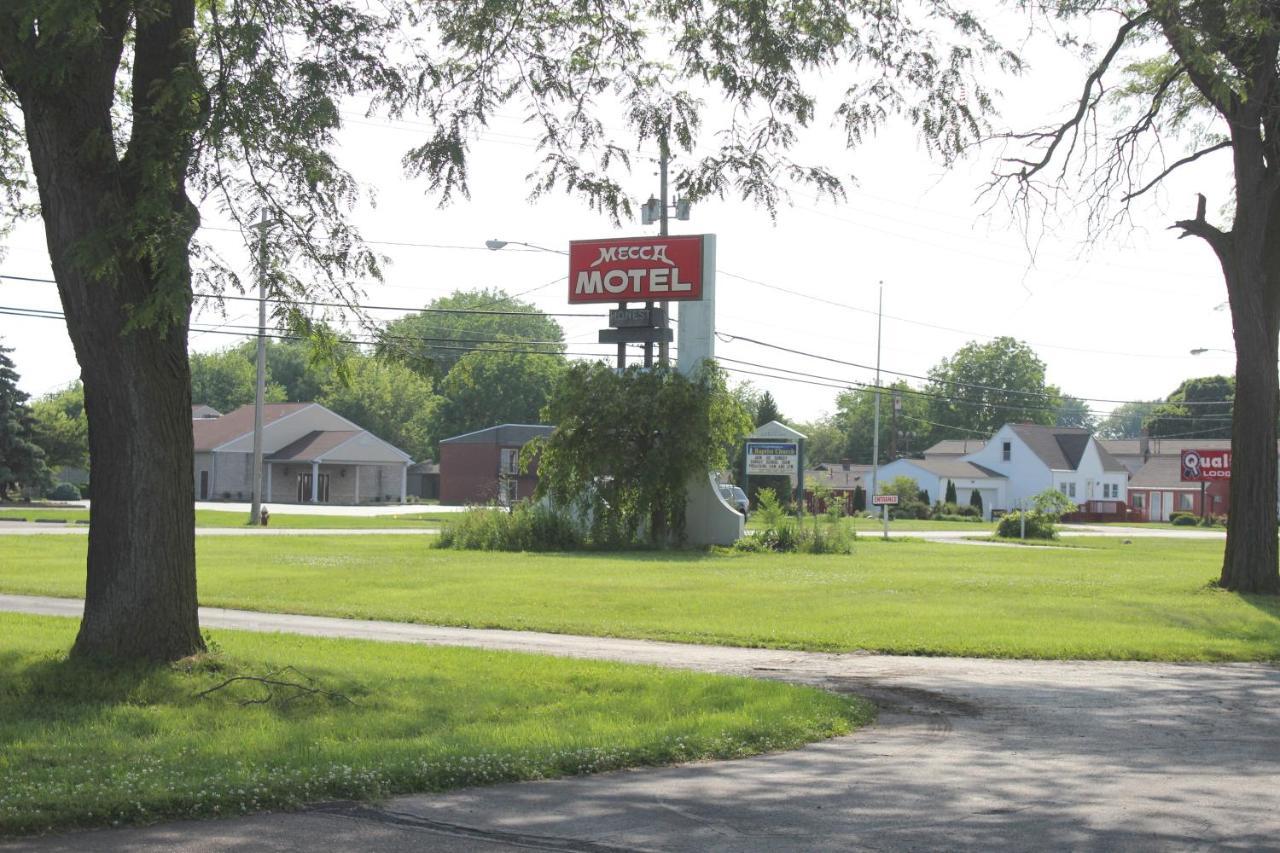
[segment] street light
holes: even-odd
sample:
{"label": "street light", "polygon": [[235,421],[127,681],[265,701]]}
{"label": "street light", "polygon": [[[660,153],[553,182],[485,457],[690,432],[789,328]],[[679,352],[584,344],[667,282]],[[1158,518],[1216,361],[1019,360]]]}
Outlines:
{"label": "street light", "polygon": [[567,255],[567,251],[550,248],[522,241],[512,241],[502,240],[494,238],[486,241],[485,246],[492,251],[497,251],[502,249],[509,245],[515,245],[524,246],[535,250],[558,254]]}
{"label": "street light", "polygon": [[1218,352],[1235,355],[1234,351],[1230,350],[1215,348],[1194,348],[1189,351],[1192,356],[1198,356],[1208,352]]}

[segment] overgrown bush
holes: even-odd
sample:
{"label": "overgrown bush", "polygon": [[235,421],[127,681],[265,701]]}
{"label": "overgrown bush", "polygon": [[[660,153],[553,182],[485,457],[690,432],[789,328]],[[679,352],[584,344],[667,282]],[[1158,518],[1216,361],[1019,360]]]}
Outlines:
{"label": "overgrown bush", "polygon": [[1170,515],[1170,523],[1175,526],[1198,526],[1201,520],[1194,514],[1187,512],[1177,512]]}
{"label": "overgrown bush", "polygon": [[[1052,540],[1058,537],[1052,520],[1042,514],[1028,510],[1025,514],[1026,519],[1025,532],[1026,538]],[[1008,538],[1020,538],[1022,534],[1022,520],[1024,515],[1023,511],[1013,511],[1002,516],[997,527],[997,536]]]}
{"label": "overgrown bush", "polygon": [[788,516],[784,513],[774,490],[762,490],[759,494],[759,503],[756,517],[762,528],[735,543],[736,550],[752,553],[767,552],[821,554],[850,554],[857,533],[842,523],[842,503],[837,501],[830,502],[825,513],[811,516],[811,522],[805,523]]}
{"label": "overgrown bush", "polygon": [[80,499],[80,490],[72,483],[63,482],[54,487],[48,496],[50,499],[58,501],[72,501]]}
{"label": "overgrown bush", "polygon": [[[981,520],[981,513],[978,508],[967,504],[958,504],[954,502],[945,502],[934,507],[933,518],[941,518],[951,516],[961,516],[973,520]],[[945,520],[955,520],[949,518]]]}
{"label": "overgrown bush", "polygon": [[509,512],[498,509],[478,507],[469,509],[444,527],[438,541],[438,547],[473,550],[545,552],[550,551],[571,551],[583,548],[586,542],[577,524],[570,518],[555,511],[544,504],[520,501]]}
{"label": "overgrown bush", "polygon": [[973,514],[956,514],[940,512],[935,511],[932,516],[932,520],[943,521],[964,522],[977,524],[982,522],[981,518]]}

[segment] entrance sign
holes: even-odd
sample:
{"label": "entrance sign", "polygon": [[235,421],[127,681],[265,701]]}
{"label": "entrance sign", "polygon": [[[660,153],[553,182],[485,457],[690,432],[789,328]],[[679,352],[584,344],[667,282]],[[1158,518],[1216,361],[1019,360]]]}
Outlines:
{"label": "entrance sign", "polygon": [[1231,450],[1199,450],[1189,449],[1181,451],[1181,482],[1210,482],[1231,479]]}
{"label": "entrance sign", "polygon": [[653,343],[663,341],[670,342],[674,340],[674,332],[670,328],[627,327],[621,328],[601,329],[598,334],[598,342],[602,344],[635,343]]}
{"label": "entrance sign", "polygon": [[797,442],[762,441],[747,440],[746,449],[746,475],[780,476],[797,474],[798,469],[797,463],[799,452]]}
{"label": "entrance sign", "polygon": [[695,236],[616,238],[570,241],[569,302],[573,304],[609,302],[702,300],[703,296],[703,259],[705,234]]}
{"label": "entrance sign", "polygon": [[876,495],[872,497],[872,504],[876,506],[894,506],[899,504],[899,495],[887,494],[885,495]]}

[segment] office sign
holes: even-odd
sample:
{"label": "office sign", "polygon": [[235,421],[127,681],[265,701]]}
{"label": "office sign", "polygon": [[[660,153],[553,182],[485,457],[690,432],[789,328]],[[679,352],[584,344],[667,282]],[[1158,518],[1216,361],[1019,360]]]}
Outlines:
{"label": "office sign", "polygon": [[704,235],[691,236],[620,238],[570,241],[569,303],[574,304],[609,302],[702,300],[703,296]]}
{"label": "office sign", "polygon": [[884,495],[876,495],[872,497],[872,504],[876,506],[894,506],[899,504],[899,496],[894,494],[886,494]]}
{"label": "office sign", "polygon": [[748,440],[746,447],[746,467],[748,475],[792,475],[798,472],[798,442]]}
{"label": "office sign", "polygon": [[1209,482],[1231,478],[1231,450],[1199,450],[1189,449],[1181,451],[1181,482]]}

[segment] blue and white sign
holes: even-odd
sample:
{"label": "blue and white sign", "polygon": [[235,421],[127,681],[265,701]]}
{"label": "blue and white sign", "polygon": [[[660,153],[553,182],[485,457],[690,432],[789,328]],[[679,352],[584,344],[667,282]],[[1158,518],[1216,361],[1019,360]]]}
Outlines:
{"label": "blue and white sign", "polygon": [[798,468],[798,459],[799,451],[797,442],[769,441],[749,440],[746,445],[746,470],[748,475],[778,476],[785,475],[796,475]]}

